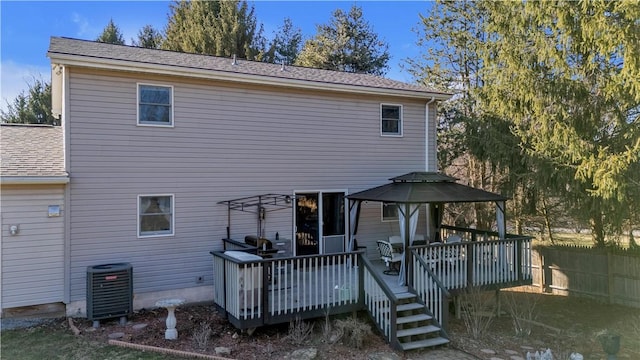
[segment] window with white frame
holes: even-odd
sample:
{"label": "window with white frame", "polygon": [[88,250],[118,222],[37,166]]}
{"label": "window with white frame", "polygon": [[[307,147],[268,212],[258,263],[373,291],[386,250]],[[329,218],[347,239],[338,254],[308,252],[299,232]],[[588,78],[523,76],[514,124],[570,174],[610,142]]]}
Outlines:
{"label": "window with white frame", "polygon": [[402,136],[402,105],[385,104],[381,104],[381,135],[386,136]]}
{"label": "window with white frame", "polygon": [[144,84],[138,84],[138,125],[173,126],[173,86],[167,86]]}
{"label": "window with white frame", "polygon": [[174,195],[138,195],[138,237],[169,236],[174,234]]}
{"label": "window with white frame", "polygon": [[381,203],[381,215],[382,221],[397,221],[398,219],[398,211],[396,203]]}

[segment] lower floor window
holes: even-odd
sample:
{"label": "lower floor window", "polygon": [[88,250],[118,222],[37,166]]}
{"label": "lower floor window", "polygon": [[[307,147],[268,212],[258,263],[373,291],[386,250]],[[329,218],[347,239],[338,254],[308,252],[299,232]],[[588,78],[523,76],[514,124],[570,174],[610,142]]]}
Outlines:
{"label": "lower floor window", "polygon": [[173,235],[174,202],[173,195],[140,195],[138,198],[138,236],[140,237]]}
{"label": "lower floor window", "polygon": [[398,219],[398,211],[397,204],[395,203],[382,203],[382,221],[397,221]]}

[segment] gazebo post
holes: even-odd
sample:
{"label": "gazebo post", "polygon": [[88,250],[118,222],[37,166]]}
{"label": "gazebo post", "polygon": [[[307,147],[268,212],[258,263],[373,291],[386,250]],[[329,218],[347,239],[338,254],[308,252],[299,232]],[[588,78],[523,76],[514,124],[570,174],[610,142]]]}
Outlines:
{"label": "gazebo post", "polygon": [[505,202],[503,201],[496,201],[496,215],[497,227],[499,238],[499,239],[504,240],[506,236],[506,225]]}
{"label": "gazebo post", "polygon": [[404,248],[404,255],[405,259],[404,263],[405,267],[405,285],[410,284],[412,279],[413,273],[408,270],[413,268],[410,266],[409,262],[411,258],[409,253],[410,239],[411,238],[410,231],[410,221],[413,214],[411,212],[409,203],[404,203],[404,214],[401,214],[405,217],[404,226],[404,233],[405,237],[403,240],[405,245]]}
{"label": "gazebo post", "polygon": [[[505,209],[505,201],[496,201],[496,217],[499,239],[502,240],[506,240],[506,232]],[[505,243],[501,243],[499,246],[498,255],[498,265],[501,270],[504,270],[505,266],[507,266]],[[496,296],[500,295],[499,294],[499,290],[497,290]],[[497,301],[499,298],[497,296]]]}

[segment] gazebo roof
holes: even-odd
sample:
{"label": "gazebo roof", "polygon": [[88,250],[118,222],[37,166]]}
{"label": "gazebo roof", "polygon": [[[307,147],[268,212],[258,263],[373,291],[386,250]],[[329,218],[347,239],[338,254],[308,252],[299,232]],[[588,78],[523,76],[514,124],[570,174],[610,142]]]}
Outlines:
{"label": "gazebo roof", "polygon": [[504,196],[456,183],[456,179],[440,173],[430,172],[414,172],[392,178],[391,183],[379,186],[348,195],[347,198],[355,200],[402,203],[446,203],[469,202],[481,202],[504,201],[508,199]]}

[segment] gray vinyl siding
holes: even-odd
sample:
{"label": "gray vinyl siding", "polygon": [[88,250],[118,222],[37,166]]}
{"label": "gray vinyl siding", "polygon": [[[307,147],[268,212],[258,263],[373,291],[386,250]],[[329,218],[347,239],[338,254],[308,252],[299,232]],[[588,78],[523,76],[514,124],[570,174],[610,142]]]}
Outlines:
{"label": "gray vinyl siding", "polygon": [[[70,73],[68,114],[71,187],[70,203],[71,275],[71,300],[84,300],[86,267],[103,263],[131,262],[134,274],[134,292],[147,292],[195,286],[196,276],[204,276],[206,285],[212,282],[210,250],[222,249],[221,239],[226,236],[227,216],[226,207],[217,203],[223,200],[266,193],[292,194],[297,190],[347,189],[350,193],[386,183],[390,177],[425,169],[425,102],[391,97],[371,97],[254,86],[246,87],[220,82],[190,81],[180,78],[139,76],[122,73],[86,72],[71,68]],[[137,239],[137,196],[141,194],[175,194],[175,236]],[[174,86],[174,128],[136,126],[136,86],[138,82]],[[380,137],[380,103],[403,104],[404,137]],[[267,219],[267,233],[270,237],[276,232],[291,239],[291,211],[272,212]],[[232,216],[232,237],[239,238],[256,231],[255,217],[235,212]],[[379,213],[366,220],[379,221]]]}
{"label": "gray vinyl siding", "polygon": [[[1,276],[2,280],[1,303],[3,308],[8,308],[44,304],[63,301],[64,295],[64,185],[3,185],[1,190],[2,222]],[[61,217],[48,218],[48,205],[61,205]],[[19,234],[11,237],[9,230],[10,225],[19,225]]]}

